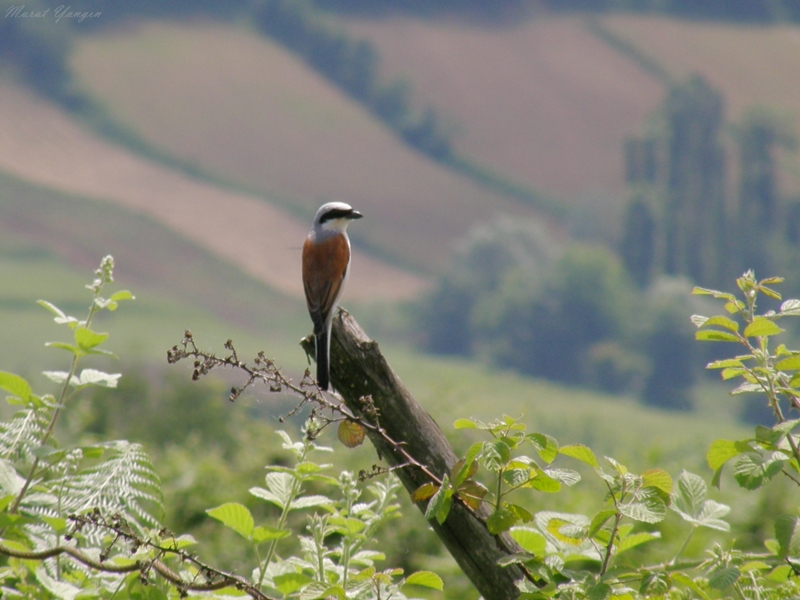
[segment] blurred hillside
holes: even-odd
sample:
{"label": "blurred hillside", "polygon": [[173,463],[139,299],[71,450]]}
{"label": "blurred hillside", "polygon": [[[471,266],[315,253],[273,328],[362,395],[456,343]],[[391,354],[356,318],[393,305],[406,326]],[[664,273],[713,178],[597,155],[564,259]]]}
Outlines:
{"label": "blurred hillside", "polygon": [[[418,298],[438,278],[453,270],[454,247],[469,239],[470,231],[502,215],[546,229],[550,245],[562,247],[571,239],[601,241],[614,253],[631,232],[628,143],[651,131],[668,96],[690,73],[700,73],[720,99],[720,152],[733,157],[737,151],[730,128],[756,103],[795,115],[798,27],[773,20],[793,18],[792,2],[783,2],[784,16],[719,7],[707,15],[720,20],[690,21],[691,9],[682,2],[659,3],[627,3],[632,15],[613,2],[586,3],[581,12],[569,2],[453,3],[397,3],[391,11],[387,4],[336,1],[262,0],[253,3],[177,2],[167,8],[144,2],[81,2],[74,7],[87,12],[70,20],[20,16],[6,0],[1,17],[0,170],[45,195],[41,189],[114,205],[120,220],[104,221],[113,238],[123,238],[134,213],[196,248],[192,253],[160,254],[133,242],[124,247],[141,278],[153,272],[155,281],[176,282],[167,294],[182,301],[203,294],[205,307],[223,322],[240,324],[271,310],[282,323],[302,322],[303,308],[299,278],[299,248],[317,205],[328,200],[347,200],[367,215],[351,231],[356,251],[346,301],[383,305],[374,320],[391,325],[386,304]],[[27,241],[76,266],[86,231],[63,227],[50,235],[27,235]],[[798,164],[787,143],[768,163],[776,172],[776,203],[797,191]],[[263,298],[242,294],[235,309],[221,301],[234,285],[210,274],[221,265],[264,288]],[[26,231],[53,231],[43,214],[18,201],[8,222],[26,223]],[[718,179],[731,188],[721,205],[739,203],[736,161]],[[694,275],[653,262],[643,284],[658,274]],[[186,268],[168,273],[163,255]],[[206,258],[221,261],[216,266],[192,267]]]}

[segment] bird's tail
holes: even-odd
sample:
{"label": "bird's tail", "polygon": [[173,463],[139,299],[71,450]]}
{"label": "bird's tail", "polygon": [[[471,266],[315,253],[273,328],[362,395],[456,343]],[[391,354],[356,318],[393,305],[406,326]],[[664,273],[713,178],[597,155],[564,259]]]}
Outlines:
{"label": "bird's tail", "polygon": [[329,386],[329,331],[326,327],[320,332],[315,334],[317,383],[320,389],[327,391]]}

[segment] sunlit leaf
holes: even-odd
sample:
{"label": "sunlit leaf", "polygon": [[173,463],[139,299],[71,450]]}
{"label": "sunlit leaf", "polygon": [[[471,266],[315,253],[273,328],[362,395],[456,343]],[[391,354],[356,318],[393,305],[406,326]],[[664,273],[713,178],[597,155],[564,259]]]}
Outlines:
{"label": "sunlit leaf", "polygon": [[529,527],[517,526],[510,529],[510,534],[515,541],[525,550],[533,555],[540,556],[544,555],[546,551],[546,541],[545,537],[535,530]]}
{"label": "sunlit leaf", "polygon": [[559,453],[579,460],[595,468],[599,468],[599,464],[593,452],[587,446],[580,444],[563,446],[559,449]]}
{"label": "sunlit leaf", "polygon": [[213,518],[221,522],[247,539],[251,539],[253,534],[254,524],[253,518],[249,510],[244,505],[234,502],[228,502],[217,507],[206,510],[206,513]]}
{"label": "sunlit leaf", "polygon": [[666,494],[670,494],[672,490],[673,484],[672,478],[665,470],[658,468],[649,470],[642,473],[643,483],[643,487],[651,487],[659,489]]}
{"label": "sunlit leaf", "polygon": [[436,574],[429,571],[418,571],[408,576],[405,581],[405,584],[421,586],[442,591],[443,589],[443,580]]}
{"label": "sunlit leaf", "polygon": [[0,389],[4,390],[13,396],[19,399],[24,403],[28,402],[32,394],[32,389],[26,380],[16,374],[0,371]]}
{"label": "sunlit leaf", "polygon": [[733,332],[738,332],[739,328],[739,324],[731,319],[727,317],[720,315],[711,317],[704,321],[702,325],[703,327],[710,326],[720,326]]}
{"label": "sunlit leaf", "polygon": [[699,341],[710,341],[733,342],[739,342],[740,340],[735,334],[714,330],[700,330],[695,333],[695,339]]}
{"label": "sunlit leaf", "polygon": [[744,334],[743,332],[744,337],[765,337],[779,334],[786,330],[781,328],[771,320],[763,317],[756,317],[745,329]]}

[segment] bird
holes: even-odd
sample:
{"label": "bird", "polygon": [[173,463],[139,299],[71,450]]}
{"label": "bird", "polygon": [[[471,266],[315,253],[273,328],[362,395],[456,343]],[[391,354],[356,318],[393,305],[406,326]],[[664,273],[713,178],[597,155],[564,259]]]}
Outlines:
{"label": "bird", "polygon": [[315,338],[317,384],[320,390],[328,391],[330,375],[329,359],[330,355],[330,336],[333,317],[349,274],[351,251],[349,239],[346,230],[351,221],[362,218],[363,215],[344,202],[329,202],[321,206],[317,211],[313,222],[313,226],[304,243],[302,253],[302,277],[307,306],[313,325],[313,334]]}

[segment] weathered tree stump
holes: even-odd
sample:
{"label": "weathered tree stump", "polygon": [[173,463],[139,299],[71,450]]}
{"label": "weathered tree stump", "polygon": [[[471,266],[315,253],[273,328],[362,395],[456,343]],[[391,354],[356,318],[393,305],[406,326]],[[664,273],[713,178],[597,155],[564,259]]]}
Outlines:
{"label": "weathered tree stump", "polygon": [[[331,382],[352,412],[373,421],[363,413],[362,397],[370,396],[378,412],[378,423],[393,441],[402,443],[405,451],[439,478],[450,473],[458,459],[439,426],[414,399],[380,353],[377,342],[371,341],[350,314],[341,309],[334,319],[331,343]],[[520,594],[514,582],[526,576],[516,564],[501,568],[496,561],[523,550],[508,534],[494,535],[487,530],[486,519],[492,511],[485,505],[474,513],[455,500],[446,521],[441,525],[435,520],[430,521],[434,530],[462,569],[486,600],[515,599]],[[408,462],[377,432],[367,430],[368,435],[379,456],[393,466]],[[417,467],[407,466],[396,471],[409,494],[428,481],[428,476]],[[308,355],[314,358],[314,339],[311,335],[300,343]],[[418,502],[418,508],[424,513],[428,501]]]}

